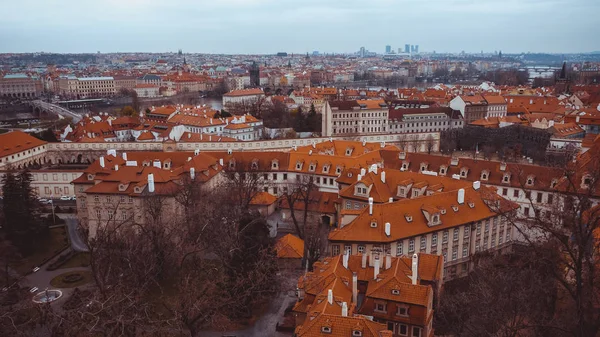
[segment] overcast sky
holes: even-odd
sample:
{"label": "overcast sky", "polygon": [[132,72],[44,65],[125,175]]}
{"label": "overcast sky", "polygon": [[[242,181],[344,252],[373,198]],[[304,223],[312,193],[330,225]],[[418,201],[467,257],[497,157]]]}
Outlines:
{"label": "overcast sky", "polygon": [[0,0],[0,52],[128,52],[143,51],[156,52],[175,51],[182,47],[184,52],[261,54],[282,51],[301,53],[316,50],[323,52],[355,52],[362,46],[369,50],[381,53],[389,43],[395,50],[407,43],[420,45],[420,51],[455,52],[472,52],[501,50],[505,53],[520,52],[583,52],[600,50],[600,0],[299,0],[13,0]]}

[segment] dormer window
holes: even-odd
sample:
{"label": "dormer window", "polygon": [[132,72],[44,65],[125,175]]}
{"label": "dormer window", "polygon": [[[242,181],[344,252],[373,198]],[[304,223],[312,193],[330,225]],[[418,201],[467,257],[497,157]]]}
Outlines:
{"label": "dormer window", "polygon": [[400,291],[397,289],[392,289],[391,292],[393,295],[400,295]]}
{"label": "dormer window", "polygon": [[532,175],[531,175],[527,177],[526,186],[532,186],[534,183],[535,177]]}
{"label": "dormer window", "polygon": [[436,224],[440,222],[440,220],[439,215],[435,214],[437,215],[433,215],[432,218],[432,224]]}
{"label": "dormer window", "polygon": [[258,168],[258,159],[257,161],[256,159],[252,161],[251,165],[251,169],[253,170],[257,170]]}
{"label": "dormer window", "polygon": [[474,206],[475,206],[473,201],[468,201],[468,204],[470,208],[474,208]]}
{"label": "dormer window", "polygon": [[367,189],[365,186],[364,188],[362,184],[360,186],[356,186],[355,189],[355,194],[358,195],[367,195]]}
{"label": "dormer window", "polygon": [[296,170],[301,170],[303,165],[303,162],[299,161],[296,163]]}
{"label": "dormer window", "polygon": [[405,171],[406,170],[407,170],[409,166],[409,162],[407,161],[403,161],[401,168],[401,170]]}
{"label": "dormer window", "polygon": [[400,187],[399,185],[398,190],[398,196],[404,197],[405,195],[405,189],[404,187]]}
{"label": "dormer window", "polygon": [[341,166],[337,166],[336,169],[336,174],[339,174],[337,175],[341,174],[342,170],[342,167]]}
{"label": "dormer window", "polygon": [[447,209],[444,208],[440,209],[440,214],[444,215],[445,213],[446,215],[446,210]]}
{"label": "dormer window", "polygon": [[93,180],[94,178],[93,174],[88,174],[88,180]]}
{"label": "dormer window", "polygon": [[465,167],[463,167],[462,169],[461,167],[460,174],[461,178],[466,178],[468,173],[469,169]]}
{"label": "dormer window", "polygon": [[352,335],[354,337],[362,337],[362,331],[358,330],[353,330]]}
{"label": "dormer window", "polygon": [[426,171],[428,167],[428,164],[426,163],[421,163],[420,166],[420,171]]}
{"label": "dormer window", "polygon": [[310,163],[309,167],[309,171],[312,172],[314,172],[316,168],[316,164],[314,163]]}
{"label": "dormer window", "polygon": [[592,176],[588,174],[585,174],[582,178],[581,188],[589,188],[592,184]]}
{"label": "dormer window", "polygon": [[550,184],[550,188],[555,188],[558,182],[557,179],[553,179]]}
{"label": "dormer window", "polygon": [[235,162],[234,160],[230,160],[229,163],[229,169],[235,169]]}
{"label": "dormer window", "polygon": [[329,171],[330,165],[324,165],[322,169],[323,173],[329,173]]}
{"label": "dormer window", "polygon": [[505,183],[509,183],[510,179],[510,175],[509,173],[505,173],[503,176],[502,182]]}
{"label": "dormer window", "polygon": [[373,219],[372,221],[371,219],[370,226],[372,228],[376,228],[377,226],[377,221]]}
{"label": "dormer window", "polygon": [[278,163],[278,161],[277,160],[273,160],[272,163],[272,169],[277,169],[279,168]]}
{"label": "dormer window", "polygon": [[351,156],[352,152],[353,152],[353,148],[352,147],[348,147],[345,152],[346,157],[347,156]]}
{"label": "dormer window", "polygon": [[489,176],[489,171],[485,170],[481,172],[481,180],[487,181]]}
{"label": "dormer window", "polygon": [[407,214],[405,214],[405,218],[407,222],[412,222],[413,219],[411,215]]}
{"label": "dormer window", "polygon": [[452,208],[454,212],[458,212],[458,206],[456,205],[452,205]]}
{"label": "dormer window", "polygon": [[330,334],[332,330],[331,331],[331,327],[325,326],[324,325],[321,329],[321,330],[323,333],[327,333]]}
{"label": "dormer window", "polygon": [[447,167],[445,166],[441,166],[440,169],[440,175],[445,175],[447,171]]}

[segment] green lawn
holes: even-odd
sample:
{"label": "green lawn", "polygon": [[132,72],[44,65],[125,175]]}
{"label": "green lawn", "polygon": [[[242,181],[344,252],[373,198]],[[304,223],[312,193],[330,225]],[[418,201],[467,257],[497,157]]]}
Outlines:
{"label": "green lawn", "polygon": [[[92,280],[92,275],[90,271],[71,271],[73,272],[68,272],[57,276],[50,281],[51,286],[57,288],[71,288],[78,287],[91,282]],[[74,282],[67,282],[65,279],[66,276],[74,275],[76,274],[81,275],[81,279]]]}
{"label": "green lawn", "polygon": [[33,268],[38,267],[47,259],[53,256],[64,249],[68,247],[68,240],[65,242],[67,235],[66,231],[64,227],[59,227],[57,228],[53,228],[49,230],[49,235],[40,241],[33,253],[23,258],[19,264],[15,269],[18,272],[23,275],[32,270]]}
{"label": "green lawn", "polygon": [[88,267],[90,264],[90,258],[89,253],[78,253],[72,257],[68,260],[61,266],[57,269],[62,269],[80,267]]}

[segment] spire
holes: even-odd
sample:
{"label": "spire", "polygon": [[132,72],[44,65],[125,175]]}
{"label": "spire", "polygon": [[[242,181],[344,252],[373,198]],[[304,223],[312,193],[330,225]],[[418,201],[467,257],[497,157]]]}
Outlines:
{"label": "spire", "polygon": [[183,65],[184,65],[188,64],[186,63],[186,59],[184,55]]}
{"label": "spire", "polygon": [[559,79],[564,80],[566,79],[566,61],[564,62],[563,63]]}

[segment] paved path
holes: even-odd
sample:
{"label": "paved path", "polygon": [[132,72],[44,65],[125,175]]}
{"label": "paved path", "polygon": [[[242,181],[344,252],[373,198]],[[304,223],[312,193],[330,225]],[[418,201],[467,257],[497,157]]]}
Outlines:
{"label": "paved path", "polygon": [[73,250],[79,252],[87,252],[88,248],[84,241],[81,237],[80,231],[78,230],[79,226],[79,222],[75,214],[60,214],[58,215],[61,219],[65,220],[69,235],[71,244]]}

